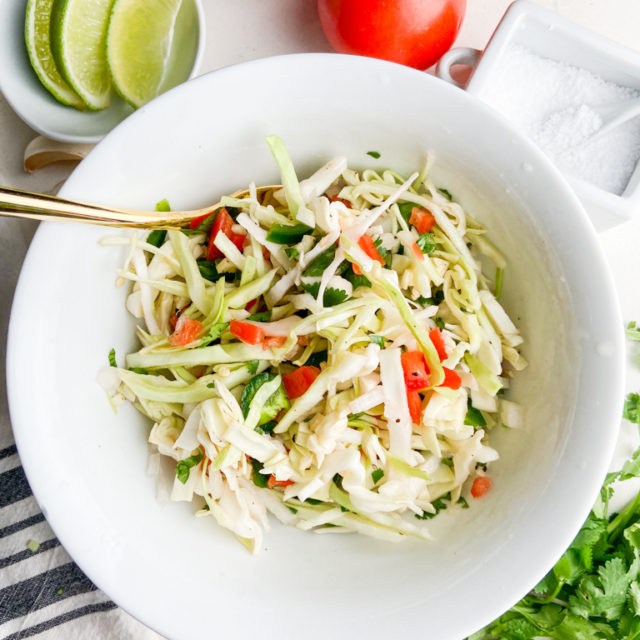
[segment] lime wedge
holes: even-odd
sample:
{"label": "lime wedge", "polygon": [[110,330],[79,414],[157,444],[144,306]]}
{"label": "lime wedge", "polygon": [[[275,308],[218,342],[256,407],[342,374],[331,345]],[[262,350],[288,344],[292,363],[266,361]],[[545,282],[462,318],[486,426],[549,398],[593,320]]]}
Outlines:
{"label": "lime wedge", "polygon": [[182,0],[164,0],[152,2],[145,0],[115,0],[110,17],[107,38],[107,58],[113,84],[117,92],[135,108],[141,106],[156,96],[163,90],[169,64],[176,21],[181,8]]}
{"label": "lime wedge", "polygon": [[84,103],[65,81],[60,74],[53,58],[50,42],[50,20],[53,0],[28,0],[25,21],[25,42],[28,55],[32,66],[43,86],[61,103],[80,109],[87,108]]}
{"label": "lime wedge", "polygon": [[109,14],[113,0],[53,0],[51,20],[51,48],[58,68],[66,81],[84,101],[90,109],[99,110],[109,106],[111,87],[105,52],[105,43]]}

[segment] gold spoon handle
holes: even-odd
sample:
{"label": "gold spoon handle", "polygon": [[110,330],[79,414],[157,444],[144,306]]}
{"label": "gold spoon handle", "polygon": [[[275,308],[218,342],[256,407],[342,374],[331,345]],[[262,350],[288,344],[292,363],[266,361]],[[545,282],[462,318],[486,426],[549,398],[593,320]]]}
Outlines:
{"label": "gold spoon handle", "polygon": [[33,193],[0,186],[0,216],[4,216],[43,220],[56,220],[82,222],[110,226],[148,228],[178,228],[184,226],[190,219],[213,209],[188,212],[167,212],[135,211],[76,202],[50,195]]}

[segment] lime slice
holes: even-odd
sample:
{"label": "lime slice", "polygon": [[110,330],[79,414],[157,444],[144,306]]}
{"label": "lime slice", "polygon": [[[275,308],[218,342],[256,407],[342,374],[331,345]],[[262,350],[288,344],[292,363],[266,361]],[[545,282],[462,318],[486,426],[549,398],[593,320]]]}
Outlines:
{"label": "lime slice", "polygon": [[139,107],[155,97],[163,90],[168,69],[176,20],[180,11],[182,0],[165,0],[153,2],[146,0],[115,0],[110,17],[107,38],[107,57],[113,85],[118,93],[134,107]]}
{"label": "lime slice", "polygon": [[113,0],[53,0],[51,23],[51,46],[55,61],[63,77],[90,108],[96,110],[108,107],[111,89],[111,84],[106,60],[105,43],[109,14]]}
{"label": "lime slice", "polygon": [[27,51],[31,64],[43,86],[61,103],[80,109],[87,108],[84,103],[65,81],[60,74],[53,58],[50,42],[50,20],[53,0],[28,0],[25,21],[25,40]]}

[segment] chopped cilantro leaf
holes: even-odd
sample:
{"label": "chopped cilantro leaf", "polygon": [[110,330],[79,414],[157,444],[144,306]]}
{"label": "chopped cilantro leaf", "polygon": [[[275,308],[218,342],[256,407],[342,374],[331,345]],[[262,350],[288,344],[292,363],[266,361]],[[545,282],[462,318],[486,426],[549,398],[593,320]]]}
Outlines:
{"label": "chopped cilantro leaf", "polygon": [[486,426],[486,421],[482,414],[479,410],[472,406],[469,399],[468,404],[467,412],[464,421],[465,426],[466,425],[482,427],[480,426]]}
{"label": "chopped cilantro leaf", "polygon": [[384,348],[384,339],[382,336],[376,335],[369,335],[369,339],[376,344],[382,348]]}
{"label": "chopped cilantro leaf", "polygon": [[249,373],[252,375],[256,374],[260,361],[258,360],[251,360],[246,363],[247,368]]}
{"label": "chopped cilantro leaf", "polygon": [[310,366],[314,366],[320,368],[321,364],[327,361],[328,357],[328,350],[322,350],[313,353],[307,360],[306,365]]}
{"label": "chopped cilantro leaf", "polygon": [[431,233],[423,233],[418,236],[417,244],[423,254],[432,254],[436,247],[435,236]]}
{"label": "chopped cilantro leaf", "polygon": [[381,156],[381,154],[379,152],[375,151],[367,151],[366,154],[375,159],[379,159]]}
{"label": "chopped cilantro leaf", "polygon": [[453,201],[453,197],[451,193],[446,189],[442,188],[438,188],[438,192],[439,190],[449,201]]}
{"label": "chopped cilantro leaf", "polygon": [[164,243],[167,233],[167,231],[163,229],[157,229],[152,231],[151,231],[147,237],[146,241],[147,243],[156,247],[160,247]]}
{"label": "chopped cilantro leaf", "polygon": [[635,321],[630,321],[625,330],[625,334],[627,338],[633,341],[640,341],[640,328]]}
{"label": "chopped cilantro leaf", "polygon": [[252,475],[252,479],[255,485],[262,488],[267,488],[269,476],[261,473],[264,465],[257,460],[251,458],[250,460],[253,470]]}
{"label": "chopped cilantro leaf", "polygon": [[376,469],[372,471],[371,476],[374,484],[377,484],[381,479],[384,475],[384,470],[380,469]]}
{"label": "chopped cilantro leaf", "polygon": [[629,421],[640,425],[640,394],[636,393],[629,393],[625,398],[623,412],[623,418]]}
{"label": "chopped cilantro leaf", "polygon": [[201,340],[201,347],[205,347],[210,345],[216,340],[228,329],[229,323],[227,322],[223,322],[219,323],[216,323],[211,326],[208,332]]}
{"label": "chopped cilantro leaf", "polygon": [[402,202],[397,205],[401,214],[405,221],[409,224],[409,220],[411,216],[411,212],[416,205],[410,202]]}
{"label": "chopped cilantro leaf", "polygon": [[118,368],[117,367],[116,357],[115,350],[113,347],[109,352],[108,356],[109,366]]}
{"label": "chopped cilantro leaf", "polygon": [[135,373],[143,375],[147,375],[148,371],[146,369],[139,367],[129,367],[128,370]]}
{"label": "chopped cilantro leaf", "polygon": [[284,249],[286,255],[292,260],[298,257],[299,253],[298,249],[295,247],[286,246]]}
{"label": "chopped cilantro leaf", "polygon": [[189,457],[178,462],[175,469],[176,476],[181,483],[185,484],[189,478],[191,468],[198,465],[201,461],[203,457],[203,452],[199,449],[197,453]]}
{"label": "chopped cilantro leaf", "polygon": [[436,316],[435,318],[434,316],[434,322],[439,329],[442,330],[445,328],[445,323],[442,319],[442,318]]}
{"label": "chopped cilantro leaf", "polygon": [[306,268],[303,274],[306,277],[316,277],[321,276],[335,258],[336,245],[334,245],[317,256]]}
{"label": "chopped cilantro leaf", "polygon": [[371,287],[371,283],[366,276],[362,275],[355,274],[351,265],[349,265],[342,275],[348,281],[352,284],[354,290],[362,286],[367,287]]}
{"label": "chopped cilantro leaf", "polygon": [[158,212],[167,212],[171,211],[171,208],[169,203],[167,199],[163,199],[156,204],[155,210]]}
{"label": "chopped cilantro leaf", "polygon": [[[335,306],[345,301],[348,296],[345,290],[333,288],[327,288],[324,293],[323,298],[323,305],[326,307]],[[310,284],[303,284],[302,288],[316,298],[318,294],[320,285],[318,281]]]}
{"label": "chopped cilantro leaf", "polygon": [[269,322],[271,319],[271,311],[268,310],[260,312],[249,315],[247,319],[248,320],[260,322]]}

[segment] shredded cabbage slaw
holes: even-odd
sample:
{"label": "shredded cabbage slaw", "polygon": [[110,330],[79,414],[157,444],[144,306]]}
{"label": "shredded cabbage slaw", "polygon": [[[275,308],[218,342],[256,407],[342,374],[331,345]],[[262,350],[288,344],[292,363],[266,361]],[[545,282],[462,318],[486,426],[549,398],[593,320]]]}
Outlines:
{"label": "shredded cabbage slaw", "polygon": [[[343,157],[334,158],[310,177],[299,182],[283,141],[273,135],[266,139],[281,173],[282,187],[259,189],[252,183],[245,198],[224,197],[220,208],[185,231],[135,232],[128,237],[103,238],[102,245],[128,245],[128,256],[119,274],[119,283],[133,282],[125,307],[141,322],[136,332],[142,348],[126,356],[126,367],[108,367],[99,377],[115,404],[126,399],[153,422],[148,439],[158,453],[176,461],[171,499],[198,502],[200,516],[211,516],[253,552],[259,551],[270,513],[283,523],[319,533],[353,531],[395,542],[410,536],[428,539],[427,520],[443,509],[463,508],[471,496],[480,496],[492,486],[486,465],[499,457],[489,443],[491,429],[523,427],[523,408],[503,395],[513,374],[527,365],[519,350],[523,339],[498,300],[507,261],[486,238],[486,230],[429,179],[430,158],[421,172],[405,178],[392,171],[352,170]],[[481,271],[481,255],[496,265],[495,283]]]}

